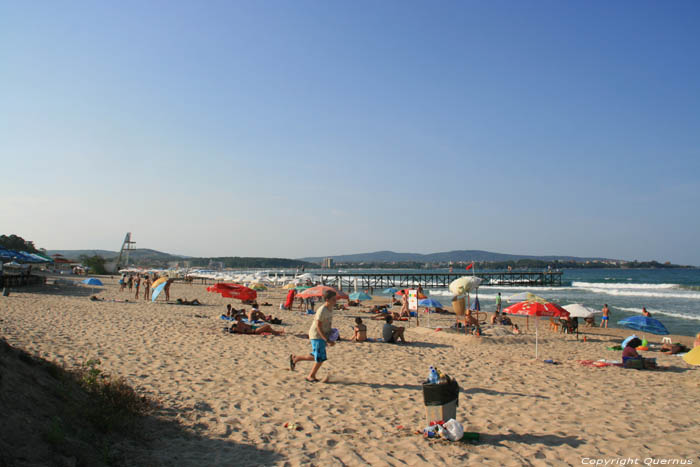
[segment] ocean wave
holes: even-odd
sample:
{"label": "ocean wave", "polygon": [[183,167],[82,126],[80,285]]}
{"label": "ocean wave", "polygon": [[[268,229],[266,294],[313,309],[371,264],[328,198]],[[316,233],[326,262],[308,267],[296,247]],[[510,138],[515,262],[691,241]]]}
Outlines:
{"label": "ocean wave", "polygon": [[621,289],[672,289],[682,287],[678,284],[660,283],[659,284],[647,283],[632,284],[618,283],[606,283],[584,282],[573,281],[571,286],[578,288],[600,288]]}
{"label": "ocean wave", "polygon": [[[647,309],[652,316],[657,315],[662,315],[674,317],[684,319],[700,321],[700,316],[674,312],[669,312],[655,309],[647,308]],[[638,314],[641,314],[641,308],[617,307],[613,307],[613,310],[617,309]]]}
{"label": "ocean wave", "polygon": [[591,287],[584,290],[599,294],[604,294],[616,296],[641,297],[652,298],[675,298],[693,300],[700,300],[700,293],[694,293],[690,292],[682,293],[656,292],[652,292],[626,289],[598,288]]}

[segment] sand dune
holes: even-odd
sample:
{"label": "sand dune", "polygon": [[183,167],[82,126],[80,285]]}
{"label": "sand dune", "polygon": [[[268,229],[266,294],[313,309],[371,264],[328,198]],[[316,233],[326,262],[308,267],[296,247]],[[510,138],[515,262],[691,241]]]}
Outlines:
{"label": "sand dune", "polygon": [[[306,334],[312,317],[277,309],[285,291],[277,290],[261,293],[260,300],[275,304],[262,310],[283,318],[286,336],[237,336],[221,332],[224,322],[218,318],[227,303],[238,303],[206,292],[204,285],[173,284],[171,297],[197,298],[207,306],[193,307],[147,302],[90,302],[88,289],[68,286],[19,291],[0,299],[0,332],[9,343],[70,366],[98,357],[106,371],[123,376],[140,391],[162,401],[159,417],[179,422],[192,436],[183,437],[180,431],[152,433],[157,457],[163,465],[244,465],[267,464],[294,465],[424,465],[428,464],[471,465],[582,465],[582,459],[646,458],[700,461],[697,396],[700,392],[700,371],[685,364],[679,357],[651,352],[665,371],[641,371],[581,366],[577,360],[620,359],[620,353],[607,350],[630,331],[592,329],[585,342],[549,331],[545,322],[540,323],[539,360],[534,359],[534,329],[521,336],[465,336],[412,327],[407,332],[408,345],[341,342],[331,349],[319,377],[329,376],[329,384],[304,382],[311,363],[301,361],[295,373],[288,370],[287,355],[310,351]],[[456,378],[462,388],[457,416],[467,430],[481,433],[480,443],[470,444],[429,441],[396,426],[415,428],[425,426],[421,384],[430,365],[436,365]],[[370,317],[352,309],[335,314],[334,325],[347,337],[355,316]],[[106,278],[100,296],[109,300],[133,298],[119,291],[115,279]],[[454,317],[433,315],[430,324],[449,327]],[[371,337],[379,337],[381,322],[365,320]],[[297,422],[301,431],[284,428],[286,422]],[[554,359],[559,365],[545,364],[542,359]],[[675,338],[689,345],[689,337]]]}

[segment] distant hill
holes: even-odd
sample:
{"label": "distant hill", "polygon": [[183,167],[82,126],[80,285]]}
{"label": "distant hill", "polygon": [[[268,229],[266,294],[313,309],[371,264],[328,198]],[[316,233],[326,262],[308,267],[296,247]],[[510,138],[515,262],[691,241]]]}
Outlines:
{"label": "distant hill", "polygon": [[[409,253],[400,253],[389,251],[380,251],[369,253],[345,255],[329,255],[335,262],[344,263],[375,263],[384,262],[388,263],[397,262],[408,262],[445,263],[451,261],[455,262],[464,261],[490,262],[515,261],[522,259],[529,259],[547,261],[580,261],[604,260],[607,258],[594,258],[567,256],[543,256],[517,255],[497,253],[479,250],[456,250],[452,251],[427,254]],[[320,263],[324,257],[307,257],[300,260],[316,263]]]}
{"label": "distant hill", "polygon": [[[150,249],[142,248],[144,249],[135,249],[130,251],[130,262],[139,263],[150,262],[148,261],[157,262],[180,261],[189,257],[178,255],[174,255]],[[113,259],[119,256],[119,252],[106,250],[94,249],[96,250],[47,250],[48,255],[60,254],[69,259],[78,259],[83,255],[90,256],[99,255],[106,259]]]}

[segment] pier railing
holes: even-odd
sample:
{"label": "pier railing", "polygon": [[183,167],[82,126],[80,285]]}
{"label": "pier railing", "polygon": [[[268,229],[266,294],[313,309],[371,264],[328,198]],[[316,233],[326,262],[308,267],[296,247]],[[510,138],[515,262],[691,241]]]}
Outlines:
{"label": "pier railing", "polygon": [[[442,273],[315,273],[320,277],[323,284],[335,286],[339,288],[354,287],[356,280],[358,289],[376,289],[390,287],[400,288],[420,286],[424,288],[446,288],[454,280],[464,276],[466,274]],[[496,272],[480,273],[475,275],[485,280],[481,287],[496,286],[519,286],[528,287],[561,286],[563,272]]]}

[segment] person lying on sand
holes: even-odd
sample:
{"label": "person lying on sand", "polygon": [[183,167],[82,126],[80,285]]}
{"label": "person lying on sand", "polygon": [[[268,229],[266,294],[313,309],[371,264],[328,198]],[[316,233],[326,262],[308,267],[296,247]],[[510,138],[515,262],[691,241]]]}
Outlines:
{"label": "person lying on sand", "polygon": [[354,319],[356,324],[353,330],[354,333],[350,341],[362,342],[367,340],[367,330],[366,325],[362,324],[362,320],[359,316]]}
{"label": "person lying on sand", "polygon": [[274,335],[280,335],[284,333],[284,331],[278,331],[273,329],[269,324],[257,325],[251,325],[247,324],[242,321],[243,317],[239,315],[236,318],[236,323],[231,326],[231,332],[241,334],[255,334],[259,335],[265,333],[270,333]]}
{"label": "person lying on sand", "polygon": [[188,301],[185,297],[185,299],[178,298],[177,300],[176,298],[176,304],[179,305],[186,305],[197,306],[202,305],[197,299],[191,300],[193,301]]}

